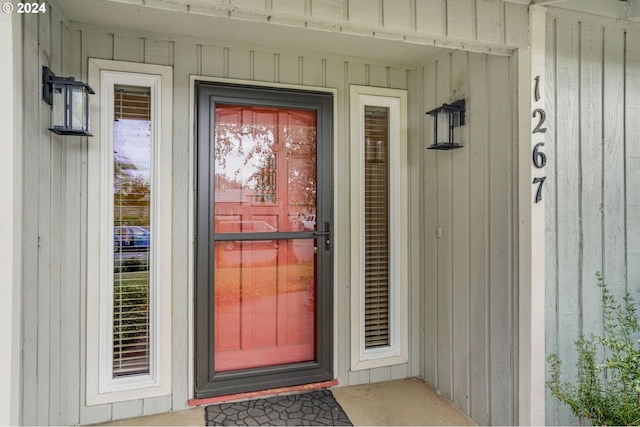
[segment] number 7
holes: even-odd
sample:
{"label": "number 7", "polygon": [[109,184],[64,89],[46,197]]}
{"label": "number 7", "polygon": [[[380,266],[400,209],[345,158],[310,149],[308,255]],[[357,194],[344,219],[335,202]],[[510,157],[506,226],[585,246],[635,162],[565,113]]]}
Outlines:
{"label": "number 7", "polygon": [[536,194],[535,203],[541,202],[542,198],[542,190],[544,182],[546,179],[546,177],[537,177],[533,179],[533,184],[539,183],[539,185]]}

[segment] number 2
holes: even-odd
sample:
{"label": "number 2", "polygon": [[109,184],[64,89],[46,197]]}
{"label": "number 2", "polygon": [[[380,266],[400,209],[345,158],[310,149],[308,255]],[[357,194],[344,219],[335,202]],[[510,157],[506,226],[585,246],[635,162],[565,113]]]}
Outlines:
{"label": "number 2", "polygon": [[548,130],[547,129],[541,127],[543,123],[544,123],[546,119],[546,115],[545,111],[539,108],[537,108],[533,111],[533,115],[534,119],[539,113],[540,117],[539,121],[537,125],[534,129],[532,133],[544,133]]}

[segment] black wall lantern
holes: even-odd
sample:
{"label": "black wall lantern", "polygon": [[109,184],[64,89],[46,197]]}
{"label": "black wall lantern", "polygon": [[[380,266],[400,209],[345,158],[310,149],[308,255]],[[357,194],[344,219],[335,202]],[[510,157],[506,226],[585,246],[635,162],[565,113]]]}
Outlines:
{"label": "black wall lantern", "polygon": [[52,127],[48,129],[56,134],[65,135],[93,136],[89,131],[89,104],[88,95],[95,93],[93,89],[85,83],[76,81],[73,77],[56,77],[54,73],[47,67],[43,67],[42,74],[43,89],[42,94],[43,100],[52,106]]}
{"label": "black wall lantern", "polygon": [[449,150],[462,147],[462,145],[456,142],[454,136],[454,128],[465,124],[465,99],[455,101],[451,104],[443,104],[442,106],[425,113],[431,115],[434,119],[434,143],[427,149],[445,150]]}

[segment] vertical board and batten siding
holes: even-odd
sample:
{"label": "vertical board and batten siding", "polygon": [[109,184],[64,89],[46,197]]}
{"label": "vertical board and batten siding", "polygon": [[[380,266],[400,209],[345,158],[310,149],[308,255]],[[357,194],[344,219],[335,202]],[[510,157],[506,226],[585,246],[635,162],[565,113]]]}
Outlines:
{"label": "vertical board and batten siding", "polygon": [[[186,219],[191,215],[190,203],[189,182],[194,178],[188,168],[192,161],[192,154],[186,147],[191,125],[188,118],[190,97],[189,88],[191,75],[196,74],[201,55],[198,55],[199,49],[191,43],[176,41],[173,47],[174,73],[173,77],[174,87],[173,99],[174,105],[174,116],[173,129],[174,137],[172,154],[173,168],[173,235],[172,242],[174,254],[188,254],[192,241],[189,237],[189,223]],[[171,408],[177,409],[184,407],[184,394],[189,392],[193,377],[189,354],[191,338],[189,332],[190,328],[184,328],[184,333],[172,334],[173,357],[172,362],[172,388],[174,392],[172,396]],[[182,325],[186,318],[188,323],[192,301],[189,292],[191,274],[183,256],[180,261],[173,264],[173,294],[172,305],[174,313],[173,325]],[[138,38],[133,44],[137,45],[144,42]]]}
{"label": "vertical board and batten siding", "polygon": [[[22,198],[23,208],[23,219],[24,229],[22,233],[22,249],[23,253],[22,276],[23,283],[22,294],[22,329],[23,333],[21,355],[22,372],[21,403],[27,397],[23,390],[28,389],[33,393],[38,387],[37,363],[38,347],[38,334],[33,332],[38,330],[37,316],[26,316],[25,313],[38,313],[38,280],[37,267],[39,256],[39,228],[38,201],[40,193],[38,179],[40,163],[39,159],[40,133],[39,126],[23,126],[23,179],[24,195],[29,188],[32,196]],[[40,106],[37,85],[40,63],[38,45],[38,24],[37,19],[23,22],[23,97],[25,104],[23,111],[25,123],[36,120],[39,125]],[[26,424],[36,424],[38,417],[34,410],[29,419],[23,418]],[[43,143],[50,143],[47,137]]]}
{"label": "vertical board and batten siding", "polygon": [[[61,73],[64,69],[63,44],[66,40],[66,27],[59,13],[53,11],[23,21],[23,97],[25,104],[23,108],[23,209],[22,318],[22,330],[31,332],[22,335],[22,377],[21,400],[22,404],[36,399],[43,404],[31,408],[22,420],[26,424],[62,424],[59,407],[64,401],[62,395],[65,386],[61,372],[65,354],[59,343],[64,331],[63,315],[65,308],[62,298],[64,264],[60,247],[65,236],[63,200],[66,196],[64,166],[65,139],[48,131],[50,124],[50,107],[41,100],[41,66],[48,66]],[[50,377],[38,375],[42,372],[52,372],[53,386],[49,382]]]}
{"label": "vertical board and batten siding", "polygon": [[[294,0],[169,0],[146,2],[143,7],[187,14],[264,23],[377,38],[383,40],[405,41],[411,43],[506,55],[514,48],[527,46],[528,7],[519,0]],[[141,6],[140,0],[107,0],[117,2]],[[120,40],[113,44],[125,42]]]}
{"label": "vertical board and batten siding", "polygon": [[[414,43],[465,48],[487,52],[492,48],[498,48],[504,55],[506,46],[511,48],[527,45],[528,14],[526,5],[504,0],[289,0],[191,0],[188,10],[183,0],[166,0],[161,3],[155,2],[148,6],[169,10],[180,10],[196,14],[222,16],[259,22],[281,23],[289,26],[320,29],[348,34],[363,35],[392,40],[405,40]],[[133,0],[124,1],[138,4]]]}
{"label": "vertical board and batten siding", "polygon": [[[552,10],[547,17],[546,77],[547,110],[546,133],[547,177],[544,195],[546,202],[546,279],[547,285],[546,352],[559,354],[565,378],[575,378],[577,354],[574,343],[580,334],[601,334],[603,330],[603,314],[600,291],[596,284],[596,273],[601,272],[610,288],[619,298],[627,289],[637,297],[640,284],[640,202],[640,127],[636,119],[640,110],[640,29],[614,21]],[[574,424],[578,422],[566,405],[561,404],[547,393],[546,424]]]}
{"label": "vertical board and batten siding", "polygon": [[626,191],[626,251],[627,263],[626,268],[627,280],[631,287],[637,289],[640,285],[640,234],[640,120],[635,119],[640,117],[640,90],[640,31],[626,33],[625,82],[626,93],[631,95],[625,97],[626,118],[625,123],[625,157]]}
{"label": "vertical board and batten siding", "polygon": [[[479,423],[515,423],[516,368],[513,353],[515,337],[513,223],[515,194],[513,149],[511,145],[512,105],[509,58],[457,51],[418,71],[410,67],[351,59],[248,47],[167,35],[140,35],[69,24],[55,4],[47,6],[48,14],[23,16],[24,121],[23,186],[23,274],[22,422],[27,425],[64,425],[87,424],[185,408],[190,386],[189,333],[189,190],[190,75],[196,75],[333,88],[338,89],[335,152],[335,205],[349,207],[348,89],[351,83],[409,90],[410,194],[420,194],[410,201],[410,302],[410,364],[355,372],[349,372],[349,328],[337,327],[336,345],[339,350],[336,372],[341,384],[354,384],[422,375]],[[87,148],[95,139],[56,136],[48,131],[51,108],[40,100],[41,66],[49,64],[55,73],[86,81],[89,57],[174,66],[173,205],[173,395],[90,407],[85,406],[86,289],[87,209]],[[311,16],[309,27],[341,23],[345,32],[396,39],[415,36],[415,43],[469,42],[472,49],[489,50],[483,43],[505,49],[526,43],[527,7],[498,0],[403,0],[361,1],[231,0],[226,6],[263,10],[277,22],[279,16],[295,27]],[[423,112],[457,96],[468,98],[469,123],[463,137],[467,147],[450,153],[426,152],[422,136],[431,134]],[[335,263],[337,325],[349,324],[349,264]],[[337,210],[336,236],[347,236],[350,228],[348,209]],[[347,241],[337,245],[337,259],[347,259],[350,252]],[[442,239],[435,238],[438,226],[444,230]],[[636,257],[640,257],[640,245],[635,241]],[[640,200],[626,199],[635,206]]]}
{"label": "vertical board and batten siding", "polygon": [[[555,97],[556,77],[556,45],[555,26],[546,29],[545,46],[546,57],[545,59],[546,73],[544,77],[544,96],[547,115],[546,126],[547,130],[544,149],[547,159],[545,169],[548,177],[545,182],[545,188],[543,194],[545,198],[545,269],[546,281],[545,303],[546,307],[545,318],[545,345],[547,353],[551,349],[557,348],[558,338],[555,325],[558,315],[558,302],[556,293],[557,289],[555,278],[557,274],[558,264],[556,257],[557,252],[555,231],[557,218],[556,213],[557,199],[556,194],[558,185],[556,179],[552,179],[556,173],[557,168],[556,163],[557,154],[555,145],[548,142],[548,136],[555,134],[556,122],[555,113],[556,109]],[[548,424],[552,418],[548,416],[555,411],[557,402],[551,398],[547,390],[545,402],[546,418]],[[599,181],[598,173],[602,168],[599,168],[594,172]],[[593,152],[600,152],[595,146]],[[553,278],[551,282],[549,278]]]}
{"label": "vertical board and batten siding", "polygon": [[[167,41],[88,30],[58,20],[57,25],[71,49],[65,64],[55,65],[54,71],[86,81],[88,58],[136,61],[174,66],[174,129],[173,142],[174,200],[173,247],[174,251],[173,286],[173,395],[87,407],[84,402],[86,378],[85,366],[86,304],[86,281],[87,145],[96,139],[62,138],[49,133],[49,107],[44,104],[37,107],[39,126],[25,125],[25,194],[39,194],[33,198],[25,198],[25,212],[34,217],[25,219],[25,313],[37,313],[36,317],[25,315],[23,368],[23,419],[26,424],[87,424],[185,408],[189,393],[189,277],[187,253],[190,242],[188,235],[189,211],[189,104],[191,75],[247,79],[258,77],[261,82],[338,88],[337,118],[348,117],[348,90],[350,83],[407,89],[418,84],[417,74],[404,68],[339,59],[260,51],[186,39]],[[341,384],[355,384],[420,375],[420,309],[415,296],[412,311],[412,365],[403,365],[353,373],[349,373],[349,328],[338,328],[337,345],[340,350],[336,372]],[[348,120],[339,119],[337,123],[336,156],[336,203],[341,206],[349,206],[348,179]],[[37,52],[36,45],[62,47],[62,36],[55,40],[37,41],[58,34],[46,29],[33,17],[25,19],[25,42],[33,43],[25,52]],[[349,264],[337,263],[338,284],[337,302],[338,324],[348,324]],[[27,79],[32,87],[25,90],[25,100],[39,100],[38,58],[26,55],[25,66],[33,75]],[[348,210],[338,210],[336,236],[346,236],[350,227]],[[421,295],[419,273],[417,269],[411,273],[411,295]],[[344,241],[337,246],[337,258],[344,259],[349,252],[348,243]],[[411,118],[414,128],[418,129],[422,114]],[[415,138],[411,143],[414,151],[421,147],[421,142]],[[414,253],[418,253],[418,238],[410,242]],[[419,215],[416,201],[412,207],[413,215]]]}
{"label": "vertical board and batten siding", "polygon": [[[514,344],[516,340],[516,312],[517,280],[513,265],[516,261],[516,228],[514,224],[516,204],[516,143],[513,137],[515,119],[512,110],[514,78],[509,58],[456,51],[424,67],[422,76],[425,111],[461,98],[466,98],[467,122],[458,135],[465,148],[449,151],[424,150],[423,156],[422,179],[424,203],[423,223],[425,292],[424,297],[425,332],[424,341],[424,377],[447,398],[479,424],[516,424],[517,364]],[[426,141],[432,141],[430,120],[424,130]]]}

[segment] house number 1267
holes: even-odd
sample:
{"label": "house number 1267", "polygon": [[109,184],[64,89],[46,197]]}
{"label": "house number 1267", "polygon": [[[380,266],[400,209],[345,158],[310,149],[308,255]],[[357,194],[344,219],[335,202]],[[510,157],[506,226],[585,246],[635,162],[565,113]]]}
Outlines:
{"label": "house number 1267", "polygon": [[[534,146],[532,160],[535,167],[539,169],[543,168],[546,164],[546,154],[540,150],[544,147],[544,142],[539,142]],[[533,134],[540,133],[546,133],[546,127],[542,127],[546,119],[546,112],[540,108],[536,108],[533,112],[533,118],[538,118],[538,122],[532,132]],[[541,177],[535,177],[533,180],[533,184],[538,186],[535,198],[535,203],[542,201],[542,190],[546,176]],[[535,77],[534,97],[535,103],[541,99],[539,88],[540,76]]]}

